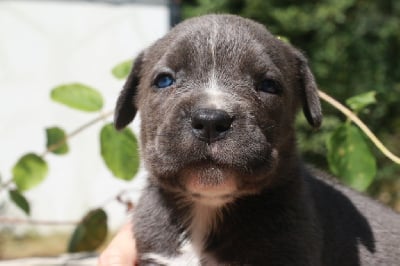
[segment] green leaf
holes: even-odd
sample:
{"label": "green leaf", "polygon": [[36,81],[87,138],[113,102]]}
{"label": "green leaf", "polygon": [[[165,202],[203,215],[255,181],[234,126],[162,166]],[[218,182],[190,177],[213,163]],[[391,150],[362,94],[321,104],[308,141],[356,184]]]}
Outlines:
{"label": "green leaf", "polygon": [[36,186],[42,182],[46,176],[48,172],[48,167],[46,162],[42,158],[35,154],[32,153],[22,156],[13,168],[12,173],[13,171],[13,180],[17,187],[19,191],[25,191],[32,188]]}
{"label": "green leaf", "polygon": [[58,127],[52,127],[46,129],[47,143],[46,145],[47,149],[50,149],[52,153],[60,155],[65,154],[69,151],[69,148],[67,143],[66,142],[66,134],[64,130]]}
{"label": "green leaf", "polygon": [[125,79],[129,74],[132,68],[133,62],[132,60],[128,60],[123,62],[122,62],[117,65],[112,69],[112,73],[114,76],[115,77],[119,79]]}
{"label": "green leaf", "polygon": [[139,165],[138,143],[136,138],[130,129],[126,128],[119,132],[115,130],[113,124],[106,124],[102,129],[100,133],[101,154],[104,161],[107,166],[115,176],[124,180],[131,180],[138,171]]}
{"label": "green leaf", "polygon": [[68,246],[68,252],[74,252],[93,251],[99,247],[106,239],[108,229],[107,224],[107,215],[103,209],[96,209],[87,213],[80,222],[75,229],[70,239]]}
{"label": "green leaf", "polygon": [[362,134],[359,129],[351,124],[344,124],[336,129],[329,139],[327,139],[328,159],[329,167],[334,174],[346,184],[355,189],[361,191],[366,190],[373,180],[376,174],[376,160],[369,148]]}
{"label": "green leaf", "polygon": [[367,106],[371,104],[376,103],[376,93],[375,91],[371,91],[369,92],[363,93],[352,97],[346,100],[346,104],[353,110],[356,112],[358,112],[365,108]]}
{"label": "green leaf", "polygon": [[9,195],[12,201],[22,210],[28,215],[30,215],[30,207],[29,203],[23,195],[17,190],[10,190],[9,193]]}
{"label": "green leaf", "polygon": [[84,111],[92,112],[101,110],[103,106],[103,100],[101,94],[96,90],[86,85],[78,83],[67,84],[61,85],[51,90],[51,99],[72,108]]}

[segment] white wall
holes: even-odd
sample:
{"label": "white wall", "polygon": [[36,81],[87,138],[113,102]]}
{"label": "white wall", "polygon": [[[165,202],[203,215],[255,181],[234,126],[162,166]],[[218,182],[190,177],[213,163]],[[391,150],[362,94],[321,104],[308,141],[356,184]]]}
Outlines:
{"label": "white wall", "polygon": [[[120,62],[133,57],[142,49],[161,36],[169,29],[169,11],[166,6],[158,5],[147,6],[138,4],[124,5],[91,4],[82,2],[22,1],[0,1],[0,170],[3,180],[11,179],[11,170],[17,159],[25,153],[30,151],[41,153],[45,145],[45,128],[56,125],[64,128],[69,132],[98,115],[73,110],[51,101],[49,95],[50,89],[59,84],[77,81],[93,86],[101,91],[106,101],[104,111],[113,109],[115,101],[123,82],[113,78],[110,71],[113,66]],[[100,157],[98,134],[103,122],[78,135],[70,141],[70,153],[65,156],[47,155],[51,172],[43,183],[25,194],[32,205],[32,218],[39,220],[78,220],[90,208],[97,207],[123,189],[138,187],[139,180],[128,182],[117,180],[106,168]],[[106,205],[111,227],[115,228],[121,224],[125,217],[124,207],[114,202]],[[16,217],[24,217],[17,208],[8,207],[6,215]],[[6,196],[3,192],[2,199]]]}

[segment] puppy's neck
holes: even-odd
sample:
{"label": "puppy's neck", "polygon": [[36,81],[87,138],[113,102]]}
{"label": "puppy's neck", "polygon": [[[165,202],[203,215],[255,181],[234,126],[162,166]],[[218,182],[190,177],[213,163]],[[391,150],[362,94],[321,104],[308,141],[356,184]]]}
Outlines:
{"label": "puppy's neck", "polygon": [[219,206],[215,206],[207,205],[200,203],[194,203],[192,207],[191,214],[191,220],[189,230],[191,241],[194,249],[199,255],[203,250],[208,237],[212,231],[216,229],[218,223],[222,222],[223,217],[222,212],[223,207]]}

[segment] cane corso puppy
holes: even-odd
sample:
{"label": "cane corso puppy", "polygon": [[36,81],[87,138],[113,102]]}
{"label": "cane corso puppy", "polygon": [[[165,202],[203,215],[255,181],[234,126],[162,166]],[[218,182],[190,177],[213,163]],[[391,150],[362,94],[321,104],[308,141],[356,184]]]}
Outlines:
{"label": "cane corso puppy", "polygon": [[187,20],[174,28],[137,57],[130,75],[117,102],[115,121],[116,128],[121,129],[131,122],[139,109],[141,120],[141,156],[148,175],[148,184],[134,212],[134,229],[139,255],[139,265],[252,265],[291,266],[400,265],[400,219],[398,215],[370,199],[335,182],[324,173],[308,169],[300,159],[296,146],[294,123],[297,110],[301,108],[312,127],[320,126],[322,118],[316,83],[305,58],[297,49],[275,37],[261,25],[253,21],[232,15],[209,15]]}

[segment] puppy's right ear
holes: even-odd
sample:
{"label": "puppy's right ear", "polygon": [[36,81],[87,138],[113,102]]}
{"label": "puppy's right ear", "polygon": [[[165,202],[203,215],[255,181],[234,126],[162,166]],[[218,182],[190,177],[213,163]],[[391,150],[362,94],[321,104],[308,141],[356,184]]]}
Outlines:
{"label": "puppy's right ear", "polygon": [[135,102],[135,97],[137,93],[137,88],[139,84],[140,79],[140,75],[143,61],[143,52],[137,56],[135,60],[131,71],[123,88],[117,101],[114,117],[114,125],[117,130],[120,130],[127,126],[134,118],[137,112],[137,108]]}

